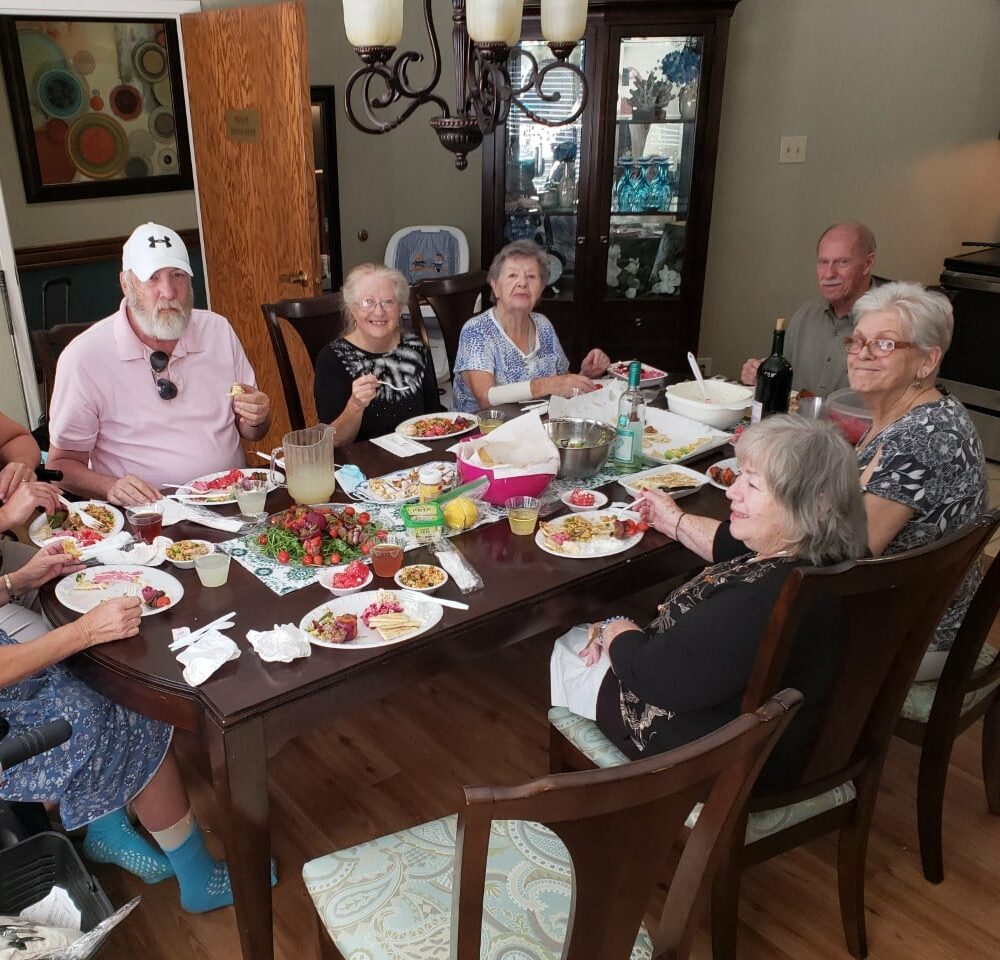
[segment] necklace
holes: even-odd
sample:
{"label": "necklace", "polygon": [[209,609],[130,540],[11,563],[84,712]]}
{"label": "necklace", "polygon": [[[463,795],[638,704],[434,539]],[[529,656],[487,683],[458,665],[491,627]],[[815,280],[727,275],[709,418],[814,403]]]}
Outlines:
{"label": "necklace", "polygon": [[789,550],[785,550],[765,555],[756,554],[748,559],[752,562],[759,562],[772,559],[787,557],[791,555]]}
{"label": "necklace", "polygon": [[[876,430],[874,421],[865,435],[855,446],[856,452],[861,454],[886,428],[900,419],[909,412],[921,404],[917,402],[925,393],[936,392],[936,387],[931,384],[921,388],[906,402],[906,406],[897,414],[889,416]],[[905,392],[889,412],[893,414],[901,402],[905,400]]]}

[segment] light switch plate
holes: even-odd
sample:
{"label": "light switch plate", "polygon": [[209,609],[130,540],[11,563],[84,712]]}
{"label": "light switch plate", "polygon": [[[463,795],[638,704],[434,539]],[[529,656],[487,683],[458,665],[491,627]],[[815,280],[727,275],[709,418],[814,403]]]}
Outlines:
{"label": "light switch plate", "polygon": [[779,154],[779,164],[790,163],[804,163],[806,159],[807,136],[786,136],[781,138]]}

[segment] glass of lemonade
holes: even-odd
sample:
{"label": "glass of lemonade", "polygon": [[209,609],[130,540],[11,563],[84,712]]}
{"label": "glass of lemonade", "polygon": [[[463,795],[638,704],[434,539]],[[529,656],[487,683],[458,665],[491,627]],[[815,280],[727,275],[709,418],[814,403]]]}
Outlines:
{"label": "glass of lemonade", "polygon": [[230,556],[220,551],[206,554],[195,558],[194,563],[198,577],[203,587],[210,588],[223,586],[227,583],[230,564]]}
{"label": "glass of lemonade", "polygon": [[258,520],[265,516],[265,506],[268,489],[268,482],[264,479],[252,477],[243,479],[234,486],[234,493],[242,516],[248,520]]}
{"label": "glass of lemonade", "polygon": [[508,519],[512,533],[516,535],[530,535],[534,533],[539,513],[540,501],[532,497],[515,497],[506,501],[506,507]]}

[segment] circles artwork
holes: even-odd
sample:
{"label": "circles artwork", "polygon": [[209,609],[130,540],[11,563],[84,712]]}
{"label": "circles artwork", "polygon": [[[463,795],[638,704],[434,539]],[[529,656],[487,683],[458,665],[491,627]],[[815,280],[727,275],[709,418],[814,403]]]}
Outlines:
{"label": "circles artwork", "polygon": [[124,130],[116,120],[103,114],[88,113],[76,120],[69,131],[69,155],[81,173],[93,179],[107,179],[120,173],[125,164],[128,151],[128,141]]}
{"label": "circles artwork", "polygon": [[123,120],[131,120],[138,116],[142,110],[143,102],[141,93],[137,88],[129,84],[121,84],[112,89],[109,96],[109,103],[114,114]]}
{"label": "circles artwork", "polygon": [[131,157],[140,157],[148,159],[152,158],[154,151],[154,142],[152,136],[148,130],[142,129],[132,130],[128,135],[129,151]]}
{"label": "circles artwork", "polygon": [[124,177],[132,179],[146,177],[151,174],[151,169],[149,161],[146,157],[138,156],[131,156],[127,161],[124,170]]}
{"label": "circles artwork", "polygon": [[72,56],[72,66],[74,71],[81,76],[88,76],[94,72],[96,65],[96,61],[94,55],[88,50],[79,50]]}
{"label": "circles artwork", "polygon": [[156,156],[154,162],[157,173],[169,173],[176,172],[178,168],[178,161],[176,152],[172,149],[168,148],[164,148],[159,151]]}
{"label": "circles artwork", "polygon": [[145,41],[134,48],[132,55],[132,60],[138,74],[148,82],[153,83],[163,78],[167,72],[168,66],[166,50],[154,41]]}
{"label": "circles artwork", "polygon": [[36,92],[41,108],[52,117],[63,118],[71,117],[78,113],[83,103],[83,92],[79,79],[72,73],[64,69],[47,70],[40,76],[36,88]]}
{"label": "circles artwork", "polygon": [[176,128],[173,113],[165,107],[157,107],[149,116],[149,130],[153,137],[160,142],[171,142],[174,137]]}

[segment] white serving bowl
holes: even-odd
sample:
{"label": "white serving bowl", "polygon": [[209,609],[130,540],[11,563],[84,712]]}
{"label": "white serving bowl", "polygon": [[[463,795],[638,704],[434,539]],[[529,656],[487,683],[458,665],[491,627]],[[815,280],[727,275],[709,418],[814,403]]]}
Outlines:
{"label": "white serving bowl", "polygon": [[[447,573],[443,568],[430,564],[412,564],[401,568],[394,576],[394,580],[400,588],[417,592],[426,593],[432,593],[439,589],[448,581],[449,577]],[[428,587],[422,587],[408,586],[404,581],[405,572],[414,568],[412,567],[430,567],[438,571],[444,578],[436,585]]]}
{"label": "white serving bowl", "polygon": [[[171,558],[165,551],[175,543],[188,542],[208,547],[208,553],[215,553],[215,546],[213,543],[203,540],[191,538],[183,538],[180,540],[172,541],[162,544],[163,554],[169,562],[180,569],[190,569],[194,567],[194,560],[176,560]],[[162,538],[164,541],[168,538]]]}
{"label": "white serving bowl", "polygon": [[355,587],[339,588],[333,586],[333,576],[346,570],[349,564],[342,564],[325,568],[318,574],[317,582],[336,596],[346,596],[366,588],[373,581],[373,573],[369,566],[367,573],[367,578]]}
{"label": "white serving bowl", "polygon": [[596,490],[583,491],[588,492],[594,496],[594,503],[588,506],[579,506],[572,503],[569,498],[574,491],[569,491],[561,496],[562,503],[574,512],[581,512],[598,510],[604,507],[608,502],[608,497],[604,494]]}
{"label": "white serving bowl", "polygon": [[753,401],[753,388],[718,380],[706,380],[705,384],[711,403],[703,401],[701,390],[697,382],[692,380],[668,386],[666,390],[668,409],[672,412],[722,430],[728,429],[740,421]]}

